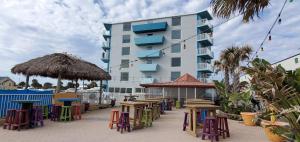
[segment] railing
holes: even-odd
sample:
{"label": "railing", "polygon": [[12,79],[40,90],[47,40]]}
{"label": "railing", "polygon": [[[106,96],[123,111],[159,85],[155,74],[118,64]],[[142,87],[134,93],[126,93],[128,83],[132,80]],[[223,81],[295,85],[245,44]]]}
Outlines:
{"label": "railing", "polygon": [[109,54],[108,53],[104,53],[102,56],[102,59],[108,60],[109,58]]}
{"label": "railing", "polygon": [[212,83],[212,80],[208,79],[209,78],[203,78],[201,77],[197,79],[204,83]]}
{"label": "railing", "polygon": [[212,65],[209,63],[198,63],[198,67],[197,65],[198,70],[207,70],[212,71],[213,69]]}
{"label": "railing", "polygon": [[142,78],[141,80],[141,84],[154,83],[155,82],[155,78]]}
{"label": "railing", "polygon": [[111,32],[106,30],[104,30],[103,33],[104,36],[111,36]]}
{"label": "railing", "polygon": [[102,42],[102,47],[109,48],[109,42],[105,41],[106,42]]}
{"label": "railing", "polygon": [[204,48],[198,48],[198,55],[210,55],[208,56],[214,57],[214,55],[212,51],[211,52],[210,48],[206,47]]}
{"label": "railing", "polygon": [[197,40],[201,41],[202,40],[210,40],[208,41],[212,42],[212,37],[207,33],[201,33],[203,34],[198,34],[197,39]]}
{"label": "railing", "polygon": [[206,19],[200,19],[202,20],[197,20],[197,24],[198,26],[202,26],[206,25],[210,28],[212,28],[212,26],[210,22]]}
{"label": "railing", "polygon": [[40,102],[38,102],[34,105],[48,105],[52,104],[52,100],[53,92],[51,91],[41,91],[23,90],[0,90],[0,118],[5,117],[7,109],[19,109],[21,108],[21,104],[13,102],[11,101],[16,100],[40,100]]}

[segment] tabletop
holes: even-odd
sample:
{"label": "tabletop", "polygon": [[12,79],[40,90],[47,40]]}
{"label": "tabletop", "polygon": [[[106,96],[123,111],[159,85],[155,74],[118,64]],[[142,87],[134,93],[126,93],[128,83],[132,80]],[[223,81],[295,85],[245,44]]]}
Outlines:
{"label": "tabletop", "polygon": [[183,106],[186,106],[184,107],[191,108],[205,108],[210,109],[208,108],[212,108],[216,109],[221,107],[219,106],[207,104],[188,104]]}
{"label": "tabletop", "polygon": [[120,102],[121,105],[146,105],[146,103],[142,102],[135,102],[131,101],[128,101],[124,102]]}

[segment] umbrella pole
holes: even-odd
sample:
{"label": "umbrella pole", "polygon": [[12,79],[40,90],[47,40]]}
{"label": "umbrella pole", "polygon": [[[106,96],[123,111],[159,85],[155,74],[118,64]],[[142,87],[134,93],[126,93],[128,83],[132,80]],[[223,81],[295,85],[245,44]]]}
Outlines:
{"label": "umbrella pole", "polygon": [[99,97],[99,105],[101,105],[102,97],[102,80],[100,80],[100,85],[99,89],[100,87],[99,94],[100,94]]}
{"label": "umbrella pole", "polygon": [[[77,89],[78,79],[76,79],[75,84],[75,95],[77,93]],[[73,80],[72,81],[73,83]]]}
{"label": "umbrella pole", "polygon": [[60,92],[61,80],[61,74],[60,75],[59,73],[58,78],[57,84],[56,91],[58,94]]}
{"label": "umbrella pole", "polygon": [[29,75],[26,76],[26,81],[25,90],[27,90],[29,86]]}

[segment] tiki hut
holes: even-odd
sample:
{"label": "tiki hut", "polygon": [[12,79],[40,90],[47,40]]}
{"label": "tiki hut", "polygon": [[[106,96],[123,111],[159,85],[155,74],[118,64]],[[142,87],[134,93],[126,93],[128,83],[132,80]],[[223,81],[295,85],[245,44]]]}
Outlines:
{"label": "tiki hut", "polygon": [[56,53],[49,55],[44,55],[46,56],[36,58],[20,64],[18,64],[11,69],[11,72],[15,74],[21,74],[26,75],[26,88],[28,87],[29,77],[30,76],[41,76],[45,77],[58,78],[57,90],[55,91],[59,92],[61,84],[60,86],[61,79],[74,80],[79,80],[77,79],[93,81],[94,80],[110,80],[111,76],[106,72],[105,71],[94,64],[88,62],[68,54],[60,53]]}

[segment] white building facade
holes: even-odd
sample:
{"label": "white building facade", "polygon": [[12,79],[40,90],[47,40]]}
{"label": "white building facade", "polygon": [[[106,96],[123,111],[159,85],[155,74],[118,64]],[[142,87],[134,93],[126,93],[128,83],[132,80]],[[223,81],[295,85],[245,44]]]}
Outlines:
{"label": "white building facade", "polygon": [[104,23],[106,30],[103,35],[105,39],[103,46],[104,51],[102,55],[102,61],[107,63],[107,70],[112,77],[112,80],[108,81],[107,88],[109,92],[132,93],[141,93],[144,89],[140,87],[140,84],[159,82],[166,82],[174,80],[187,72],[203,82],[208,82],[213,71],[212,64],[212,60],[214,56],[212,51],[213,41],[212,35],[213,31],[212,26],[209,21],[213,19],[208,11],[203,11],[197,13],[150,19],[131,21],[119,23]]}
{"label": "white building facade", "polygon": [[300,53],[297,54],[292,56],[291,56],[282,60],[276,62],[271,65],[277,66],[280,65],[286,70],[289,71],[289,70],[293,70],[293,71],[299,68],[300,68],[300,62],[299,64],[300,58]]}

